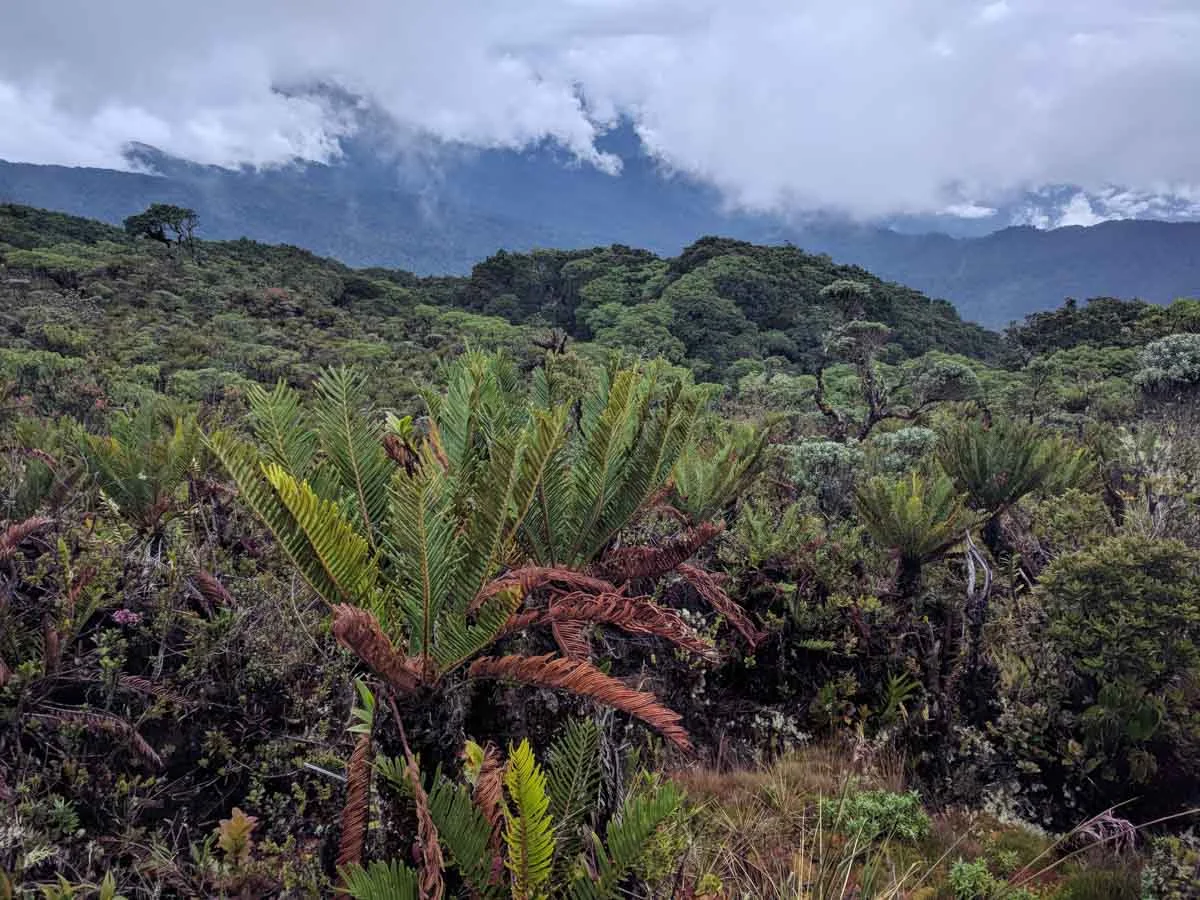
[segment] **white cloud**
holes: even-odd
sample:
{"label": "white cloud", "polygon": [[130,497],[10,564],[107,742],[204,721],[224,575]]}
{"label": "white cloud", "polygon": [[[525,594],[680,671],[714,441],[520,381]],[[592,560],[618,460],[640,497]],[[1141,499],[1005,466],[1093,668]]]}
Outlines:
{"label": "white cloud", "polygon": [[969,202],[950,205],[941,210],[943,214],[969,220],[988,218],[997,214],[997,209],[983,205]]}
{"label": "white cloud", "polygon": [[1072,183],[1094,192],[1122,183],[1139,196],[1164,185],[1200,184],[1200,56],[1200,11],[1192,0],[1000,0],[991,3],[956,0],[807,0],[443,0],[437,4],[392,0],[213,0],[202,9],[141,1],[42,0],[8,4],[0,34],[0,159],[117,166],[125,141],[138,140],[199,161],[227,165],[331,159],[353,124],[342,109],[285,87],[335,83],[395,119],[398,133],[486,147],[520,147],[551,138],[584,161],[616,172],[616,162],[595,150],[597,135],[619,116],[631,117],[648,148],[668,167],[708,179],[733,202],[760,209],[826,208],[861,216],[981,208],[1045,183]]}

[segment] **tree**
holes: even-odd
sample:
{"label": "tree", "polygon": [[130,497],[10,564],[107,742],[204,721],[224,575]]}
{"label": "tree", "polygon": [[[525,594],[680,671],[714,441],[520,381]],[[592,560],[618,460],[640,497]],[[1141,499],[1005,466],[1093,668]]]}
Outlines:
{"label": "tree", "polygon": [[191,209],[170,204],[154,203],[141,213],[127,217],[123,222],[125,231],[134,237],[150,239],[162,243],[167,246],[177,245],[186,248],[190,251],[194,250],[194,232],[199,223],[197,213]]}
{"label": "tree", "polygon": [[1200,385],[1200,334],[1184,333],[1166,336],[1147,345],[1139,356],[1140,367],[1134,379],[1148,395],[1181,399],[1194,396]]}

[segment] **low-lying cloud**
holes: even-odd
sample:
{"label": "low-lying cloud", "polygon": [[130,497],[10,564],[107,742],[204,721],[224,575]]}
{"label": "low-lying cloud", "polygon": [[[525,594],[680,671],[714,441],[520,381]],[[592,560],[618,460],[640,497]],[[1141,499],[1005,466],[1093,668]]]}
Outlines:
{"label": "low-lying cloud", "polygon": [[518,148],[552,139],[584,162],[616,174],[620,163],[595,149],[599,134],[623,117],[633,122],[645,146],[665,167],[710,181],[735,205],[780,211],[829,209],[860,216],[963,210],[968,214],[1040,185],[1070,183],[1097,192],[1118,184],[1135,194],[1188,193],[1200,180],[1200,8],[1191,0],[864,0],[444,0],[436,4],[377,0],[217,0],[200,6],[132,1],[42,0],[7,4],[0,27],[0,159],[123,168],[126,142],[142,142],[199,162],[227,166],[334,160],[358,121],[352,110],[304,87],[333,84],[394,120],[397,133],[474,146]]}

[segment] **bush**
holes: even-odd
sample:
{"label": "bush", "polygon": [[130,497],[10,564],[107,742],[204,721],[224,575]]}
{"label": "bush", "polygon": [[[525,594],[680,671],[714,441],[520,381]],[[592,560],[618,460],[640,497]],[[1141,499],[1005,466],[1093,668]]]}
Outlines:
{"label": "bush", "polygon": [[880,790],[850,794],[845,798],[823,800],[820,806],[822,818],[836,830],[853,837],[863,843],[882,838],[896,838],[911,841],[919,840],[929,833],[930,821],[916,792],[898,793]]}
{"label": "bush", "polygon": [[1158,394],[1180,394],[1200,386],[1200,334],[1187,333],[1170,335],[1148,344],[1139,357],[1140,369],[1134,379],[1145,391]]}

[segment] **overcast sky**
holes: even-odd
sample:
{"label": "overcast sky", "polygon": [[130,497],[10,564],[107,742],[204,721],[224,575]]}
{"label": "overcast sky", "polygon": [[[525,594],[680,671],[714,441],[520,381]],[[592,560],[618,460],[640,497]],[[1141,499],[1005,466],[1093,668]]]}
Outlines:
{"label": "overcast sky", "polygon": [[293,90],[317,82],[338,84],[396,119],[401,133],[488,147],[518,147],[550,137],[586,163],[615,172],[616,164],[595,151],[594,139],[622,115],[634,121],[646,146],[666,167],[711,180],[733,202],[755,208],[830,208],[860,216],[953,209],[968,216],[1008,193],[1046,184],[1115,185],[1148,192],[1193,191],[1200,174],[1200,0],[490,0],[213,0],[194,4],[141,0],[0,0],[0,160],[123,167],[122,145],[137,140],[204,163],[265,165],[334,158],[353,117]]}

